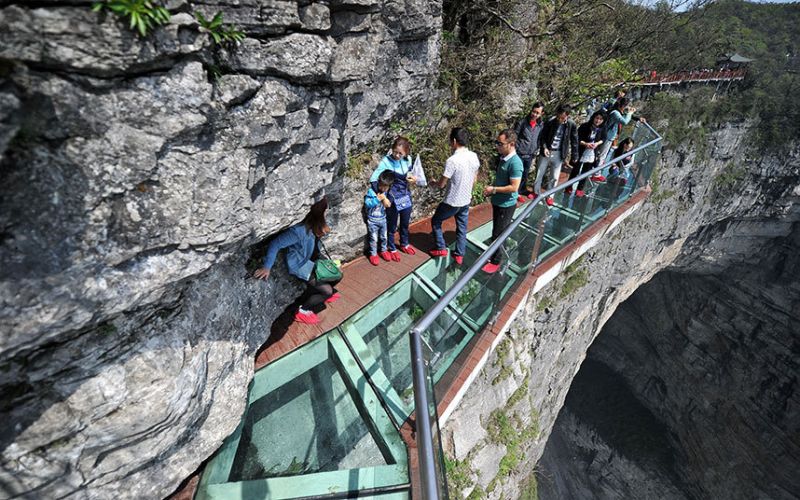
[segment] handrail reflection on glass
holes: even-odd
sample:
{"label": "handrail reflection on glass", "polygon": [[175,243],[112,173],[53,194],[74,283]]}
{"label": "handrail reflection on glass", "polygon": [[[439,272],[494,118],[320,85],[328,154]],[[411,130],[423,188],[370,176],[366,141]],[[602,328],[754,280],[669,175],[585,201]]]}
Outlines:
{"label": "handrail reflection on glass", "polygon": [[551,189],[544,192],[529,204],[489,246],[477,259],[411,328],[410,335],[411,358],[414,396],[416,412],[416,437],[419,460],[420,486],[422,497],[426,500],[439,500],[436,474],[431,419],[427,410],[430,399],[426,382],[426,368],[422,348],[422,333],[428,329],[435,320],[456,297],[491,257],[505,242],[515,230],[543,200],[600,172],[610,165],[633,155],[662,141],[662,137],[646,122],[640,122],[656,137],[618,157],[614,157],[595,168]]}

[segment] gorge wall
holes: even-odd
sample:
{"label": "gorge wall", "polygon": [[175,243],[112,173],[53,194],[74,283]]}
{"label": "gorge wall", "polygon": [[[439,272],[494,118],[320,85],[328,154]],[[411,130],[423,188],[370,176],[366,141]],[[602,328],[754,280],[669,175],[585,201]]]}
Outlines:
{"label": "gorge wall", "polygon": [[[542,498],[685,498],[666,469],[637,483],[638,489],[624,489],[625,479],[638,471],[594,430],[574,424],[576,412],[568,404],[564,415],[558,415],[592,342],[605,343],[600,333],[617,310],[641,285],[657,294],[644,292],[625,316],[636,319],[609,340],[602,360],[609,368],[591,369],[600,362],[590,363],[583,380],[627,381],[646,402],[636,407],[629,398],[622,399],[626,414],[612,398],[590,398],[591,388],[573,397],[598,420],[618,420],[614,436],[619,436],[625,423],[638,422],[643,429],[630,431],[649,447],[651,461],[673,460],[653,451],[674,438],[684,449],[675,467],[695,482],[694,498],[755,498],[739,492],[768,490],[738,489],[750,478],[775,479],[774,499],[794,484],[786,475],[796,468],[797,443],[788,438],[796,433],[796,378],[796,353],[797,287],[795,276],[800,190],[800,149],[759,157],[749,153],[745,143],[751,129],[749,123],[728,124],[713,132],[700,148],[677,144],[666,148],[652,183],[653,191],[642,207],[553,282],[532,296],[443,428],[445,446],[452,457],[450,480],[458,496],[528,498],[537,486],[532,473],[547,444],[556,450],[540,481],[550,483]],[[718,303],[708,297],[716,280],[713,276],[690,277],[668,289],[646,282],[666,271],[708,275],[727,275],[738,282],[768,284],[751,292],[740,292],[755,306],[750,313],[738,310],[728,295],[720,295]],[[687,324],[711,321],[711,313],[728,328],[718,335],[706,334],[694,340]],[[644,331],[664,320],[679,327],[655,329],[664,335],[657,340],[645,338]],[[734,404],[725,404],[724,397],[740,390],[745,408],[737,415]],[[746,464],[753,470],[738,481],[719,481]],[[675,428],[695,418],[702,422],[678,439]],[[710,417],[719,409],[730,428],[711,433],[719,423]],[[756,463],[768,456],[787,459],[786,471],[772,462]],[[670,421],[663,425],[651,414],[662,415],[671,402]],[[688,352],[690,358],[669,360],[670,350]],[[773,315],[777,327],[773,336],[763,331]],[[709,377],[715,384],[708,388],[696,383],[696,377]],[[691,468],[698,464],[708,467],[717,461],[722,465],[712,470]],[[683,311],[666,302],[684,303],[694,302]],[[645,374],[655,365],[663,369],[651,376]],[[551,435],[556,418],[565,422]],[[641,437],[647,429],[653,431],[649,441]],[[783,435],[788,442],[773,448]],[[757,453],[772,448],[776,454]]]}
{"label": "gorge wall", "polygon": [[[754,227],[736,233],[739,239],[748,233],[761,240],[762,246],[742,261],[731,260],[729,267],[711,272],[697,256],[690,253],[635,292],[612,316],[590,349],[576,378],[539,464],[541,498],[644,498],[658,496],[664,498],[797,498],[800,485],[796,475],[799,447],[798,353],[800,349],[800,274],[800,224],[795,223],[789,236],[771,237]],[[714,225],[698,237],[707,241],[717,239],[724,230]],[[730,239],[717,247],[738,248],[740,243]]]}
{"label": "gorge wall", "polygon": [[[251,245],[303,218],[315,192],[339,178],[349,150],[383,136],[398,111],[422,105],[431,94],[438,64],[441,5],[423,0],[375,0],[196,2],[170,0],[171,23],[142,38],[109,12],[92,13],[91,2],[7,3],[0,9],[0,364],[0,415],[7,423],[0,432],[0,497],[57,498],[160,498],[170,493],[207,458],[236,426],[242,413],[256,349],[266,341],[274,318],[302,291],[280,267],[267,284],[247,279]],[[216,47],[194,19],[195,10],[210,19],[218,10],[247,37],[236,47]]]}

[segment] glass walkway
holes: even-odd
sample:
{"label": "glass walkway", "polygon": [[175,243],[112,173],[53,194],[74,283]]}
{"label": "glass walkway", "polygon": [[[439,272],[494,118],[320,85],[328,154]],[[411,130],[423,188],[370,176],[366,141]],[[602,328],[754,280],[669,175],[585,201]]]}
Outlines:
{"label": "glass walkway", "polygon": [[557,187],[555,206],[526,203],[517,209],[516,225],[503,244],[504,266],[493,275],[475,272],[446,304],[440,300],[465,273],[472,274],[491,242],[491,221],[469,232],[467,252],[460,267],[449,257],[430,259],[333,330],[258,370],[249,388],[248,406],[238,427],[206,465],[194,497],[201,500],[211,499],[360,498],[403,499],[411,497],[408,447],[400,432],[415,408],[414,366],[409,348],[409,332],[424,317],[428,326],[421,331],[425,376],[427,399],[434,460],[427,460],[420,451],[419,468],[429,467],[427,481],[436,480],[436,491],[420,493],[423,498],[446,498],[435,394],[441,394],[441,381],[461,353],[468,352],[474,340],[493,322],[509,295],[538,264],[576,239],[584,231],[646,186],[660,153],[660,136],[646,124],[625,129],[639,146],[634,149],[636,167],[623,182],[587,183],[586,197],[578,198],[564,193],[567,183]]}

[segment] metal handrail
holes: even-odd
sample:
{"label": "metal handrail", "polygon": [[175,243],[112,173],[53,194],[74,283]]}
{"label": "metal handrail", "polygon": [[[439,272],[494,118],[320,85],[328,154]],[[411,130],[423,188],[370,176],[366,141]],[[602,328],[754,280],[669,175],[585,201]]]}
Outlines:
{"label": "metal handrail", "polygon": [[601,171],[609,165],[631,156],[663,140],[661,136],[647,122],[638,122],[644,125],[655,135],[654,139],[604,163],[595,168],[545,192],[532,201],[489,246],[477,259],[413,326],[410,331],[411,360],[416,417],[416,436],[422,497],[425,500],[439,500],[439,495],[436,478],[435,461],[431,428],[432,424],[428,410],[430,400],[425,376],[426,368],[422,348],[422,334],[456,297],[491,257],[501,247],[523,220],[527,218],[537,205],[550,196],[571,186]]}

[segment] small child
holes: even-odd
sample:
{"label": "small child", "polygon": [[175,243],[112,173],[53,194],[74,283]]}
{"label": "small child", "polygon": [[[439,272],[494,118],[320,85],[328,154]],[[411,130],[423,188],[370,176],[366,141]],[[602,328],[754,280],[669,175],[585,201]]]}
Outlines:
{"label": "small child", "polygon": [[367,224],[369,236],[370,253],[369,262],[376,267],[379,263],[377,249],[378,241],[381,240],[381,246],[380,257],[387,261],[392,258],[387,249],[387,222],[385,209],[391,206],[391,202],[386,195],[394,181],[394,173],[385,169],[379,176],[378,180],[367,192],[364,202],[367,213]]}

